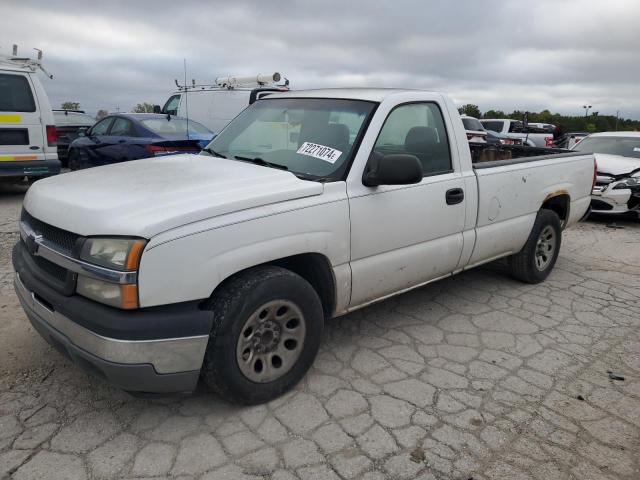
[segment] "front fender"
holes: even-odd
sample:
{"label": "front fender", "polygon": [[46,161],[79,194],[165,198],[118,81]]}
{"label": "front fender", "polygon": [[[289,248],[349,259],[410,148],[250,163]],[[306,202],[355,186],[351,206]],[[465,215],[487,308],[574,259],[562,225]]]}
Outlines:
{"label": "front fender", "polygon": [[139,293],[140,305],[144,307],[208,298],[216,287],[227,278],[234,274],[251,267],[294,255],[309,253],[316,253],[325,256],[334,269],[349,262],[350,239],[347,198],[341,201],[321,204],[197,232],[160,243],[149,242],[150,247],[144,252],[141,260],[139,280]]}

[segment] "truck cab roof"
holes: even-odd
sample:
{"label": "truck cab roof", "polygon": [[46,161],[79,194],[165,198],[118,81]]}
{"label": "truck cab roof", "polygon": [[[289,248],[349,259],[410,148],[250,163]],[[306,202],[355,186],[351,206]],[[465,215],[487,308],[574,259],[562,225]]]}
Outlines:
{"label": "truck cab roof", "polygon": [[399,94],[405,94],[409,92],[420,92],[437,93],[425,90],[417,89],[381,88],[328,88],[324,89],[316,89],[293,91],[278,93],[274,93],[269,96],[272,98],[282,97],[293,98],[333,98],[361,100],[376,102],[381,102],[391,96]]}

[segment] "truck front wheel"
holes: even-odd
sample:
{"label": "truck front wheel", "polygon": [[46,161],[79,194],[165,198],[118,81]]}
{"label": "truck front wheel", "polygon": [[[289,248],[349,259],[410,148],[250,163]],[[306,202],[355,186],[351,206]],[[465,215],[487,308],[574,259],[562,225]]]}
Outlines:
{"label": "truck front wheel", "polygon": [[537,284],[545,280],[555,265],[561,244],[561,221],[556,213],[547,209],[541,209],[538,213],[528,240],[522,250],[509,258],[509,265],[512,276],[525,283]]}
{"label": "truck front wheel", "polygon": [[297,384],[311,366],[319,349],[324,321],[321,302],[314,288],[302,277],[288,270],[273,266],[252,268],[232,278],[215,293],[210,304],[215,319],[206,351],[202,369],[202,377],[207,386],[231,403],[251,405],[266,402],[279,396]]}

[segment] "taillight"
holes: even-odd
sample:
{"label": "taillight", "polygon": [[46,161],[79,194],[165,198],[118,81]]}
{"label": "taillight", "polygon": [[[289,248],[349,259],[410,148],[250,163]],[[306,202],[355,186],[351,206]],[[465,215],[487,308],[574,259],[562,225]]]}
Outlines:
{"label": "taillight", "polygon": [[180,153],[199,153],[201,148],[194,146],[163,146],[152,144],[146,144],[145,149],[153,156],[159,156],[175,154]]}
{"label": "taillight", "polygon": [[146,146],[145,144],[145,150],[153,156],[156,156],[157,154],[161,154],[166,152],[165,148],[162,146],[155,145],[151,144],[147,144]]}
{"label": "taillight", "polygon": [[592,185],[592,190],[593,190],[596,184],[597,176],[597,161],[594,157],[594,169]]}
{"label": "taillight", "polygon": [[514,145],[514,140],[510,139],[500,139],[501,143],[505,145]]}
{"label": "taillight", "polygon": [[545,146],[548,147],[552,147],[553,145],[553,137],[545,137]]}
{"label": "taillight", "polygon": [[46,130],[47,142],[48,146],[56,146],[57,142],[57,134],[56,127],[53,125],[48,125],[46,126]]}

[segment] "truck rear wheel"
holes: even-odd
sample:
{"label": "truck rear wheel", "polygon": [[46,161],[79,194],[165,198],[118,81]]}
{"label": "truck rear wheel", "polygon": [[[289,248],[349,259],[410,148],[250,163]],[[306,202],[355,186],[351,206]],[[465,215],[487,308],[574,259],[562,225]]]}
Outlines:
{"label": "truck rear wheel", "polygon": [[528,240],[522,250],[509,258],[509,265],[512,276],[525,283],[537,284],[545,280],[555,265],[561,244],[561,236],[562,232],[560,219],[556,213],[547,209],[542,209],[538,213]]}
{"label": "truck rear wheel", "polygon": [[252,268],[235,276],[213,296],[210,304],[214,317],[214,323],[206,351],[202,369],[202,378],[207,386],[229,402],[248,405],[266,402],[279,396],[297,384],[311,366],[319,349],[324,321],[321,302],[315,290],[304,278],[288,270],[273,266]]}

